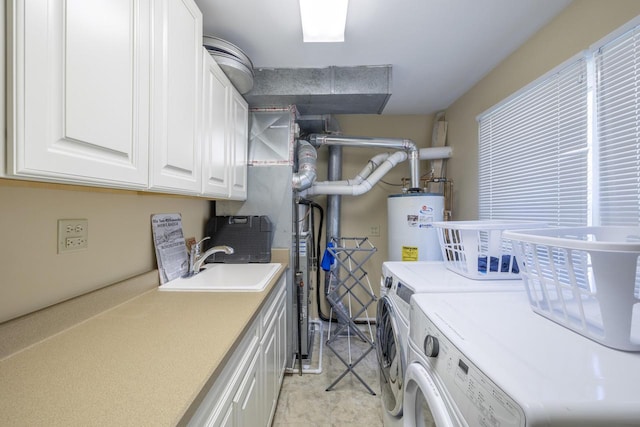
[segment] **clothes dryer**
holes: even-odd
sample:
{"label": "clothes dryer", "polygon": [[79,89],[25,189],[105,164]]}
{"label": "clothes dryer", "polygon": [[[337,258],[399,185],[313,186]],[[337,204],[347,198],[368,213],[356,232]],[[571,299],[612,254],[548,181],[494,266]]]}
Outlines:
{"label": "clothes dryer", "polygon": [[409,346],[409,361],[405,379],[403,426],[508,426],[528,427],[551,426],[559,427],[580,426],[585,427],[606,426],[611,427],[640,425],[640,395],[636,392],[640,380],[640,353],[626,352],[605,347],[556,324],[534,313],[530,308],[525,293],[457,293],[414,296],[411,303]]}
{"label": "clothes dryer", "polygon": [[381,396],[384,424],[386,426],[400,425],[402,421],[404,382],[407,360],[407,340],[409,329],[410,300],[412,295],[424,293],[460,292],[464,293],[493,292],[501,291],[508,292],[524,292],[524,286],[521,280],[474,281],[447,269],[445,262],[439,261],[409,262],[390,261],[383,263],[380,287],[380,297],[377,306],[377,329],[376,348],[379,365]]}

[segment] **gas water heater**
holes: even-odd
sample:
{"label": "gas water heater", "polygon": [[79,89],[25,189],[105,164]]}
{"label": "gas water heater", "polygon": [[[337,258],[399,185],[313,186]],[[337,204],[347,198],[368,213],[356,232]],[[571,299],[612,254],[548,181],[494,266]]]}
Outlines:
{"label": "gas water heater", "polygon": [[416,192],[391,195],[388,198],[388,248],[390,261],[435,261],[442,260],[442,256],[438,238],[437,231],[433,226],[433,222],[443,221],[444,211],[444,195],[436,193],[426,193]]}

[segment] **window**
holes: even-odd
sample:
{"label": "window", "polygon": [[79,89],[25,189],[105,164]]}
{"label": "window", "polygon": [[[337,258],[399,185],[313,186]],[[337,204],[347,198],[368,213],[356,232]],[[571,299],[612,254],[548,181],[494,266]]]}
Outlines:
{"label": "window", "polygon": [[596,91],[597,107],[597,132],[599,144],[599,180],[600,224],[605,225],[638,225],[640,221],[640,91],[640,31],[637,27],[599,49],[595,55],[598,72]]}
{"label": "window", "polygon": [[479,175],[480,219],[516,219],[545,221],[550,225],[581,225],[586,223],[588,214],[587,161],[589,153],[587,133],[587,83],[585,58],[579,58],[529,87],[514,97],[480,118]]}
{"label": "window", "polygon": [[479,116],[479,219],[516,219],[544,221],[553,226],[610,225],[636,225],[640,223],[640,28],[637,17],[620,35],[613,35],[585,54],[574,58]]}

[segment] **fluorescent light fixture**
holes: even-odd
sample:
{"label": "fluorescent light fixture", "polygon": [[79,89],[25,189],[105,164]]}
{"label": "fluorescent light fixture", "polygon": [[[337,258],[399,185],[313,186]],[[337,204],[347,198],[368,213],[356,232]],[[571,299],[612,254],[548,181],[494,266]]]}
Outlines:
{"label": "fluorescent light fixture", "polygon": [[344,36],[348,4],[348,0],[299,0],[300,6],[304,42],[344,42]]}

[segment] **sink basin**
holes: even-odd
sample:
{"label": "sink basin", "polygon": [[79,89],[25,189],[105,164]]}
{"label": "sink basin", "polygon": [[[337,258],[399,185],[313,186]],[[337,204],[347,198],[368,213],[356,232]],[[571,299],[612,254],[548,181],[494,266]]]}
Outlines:
{"label": "sink basin", "polygon": [[224,264],[224,263],[204,264],[205,269],[193,277],[175,279],[160,286],[158,290],[165,291],[191,291],[220,292],[259,292],[265,289],[267,285],[278,270],[281,264],[277,263]]}

